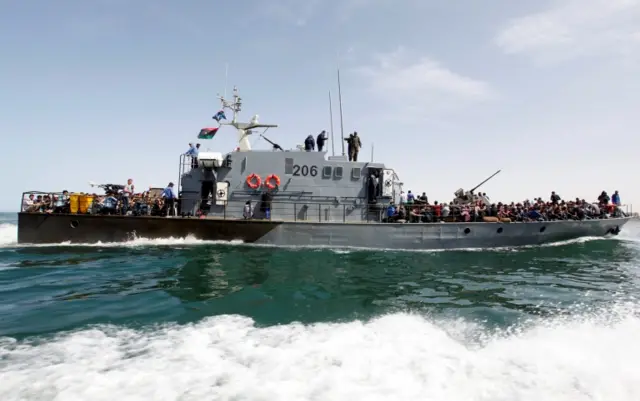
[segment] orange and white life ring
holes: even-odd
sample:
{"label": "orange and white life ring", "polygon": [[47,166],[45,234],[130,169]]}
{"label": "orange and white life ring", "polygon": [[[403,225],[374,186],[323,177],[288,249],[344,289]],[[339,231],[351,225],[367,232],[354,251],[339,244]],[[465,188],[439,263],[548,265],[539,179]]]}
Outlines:
{"label": "orange and white life ring", "polygon": [[281,181],[278,175],[274,174],[270,174],[265,180],[265,185],[270,189],[274,189],[280,186]]}
{"label": "orange and white life ring", "polygon": [[246,179],[246,184],[252,189],[257,189],[261,184],[261,177],[254,173],[251,173]]}

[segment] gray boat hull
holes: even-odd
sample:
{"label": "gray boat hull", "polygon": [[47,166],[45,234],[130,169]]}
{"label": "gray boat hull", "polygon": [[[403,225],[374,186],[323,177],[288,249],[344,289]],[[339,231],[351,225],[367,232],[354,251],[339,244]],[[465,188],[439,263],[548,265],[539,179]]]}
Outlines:
{"label": "gray boat hull", "polygon": [[70,242],[75,243],[122,242],[136,238],[183,238],[189,236],[204,240],[235,241],[271,245],[304,246],[355,247],[387,249],[450,249],[510,247],[543,244],[591,236],[600,237],[618,233],[631,218],[617,218],[598,220],[513,223],[432,223],[425,224],[405,223],[390,224],[372,223],[293,222],[260,220],[142,217],[19,213],[18,222],[18,242],[37,244]]}

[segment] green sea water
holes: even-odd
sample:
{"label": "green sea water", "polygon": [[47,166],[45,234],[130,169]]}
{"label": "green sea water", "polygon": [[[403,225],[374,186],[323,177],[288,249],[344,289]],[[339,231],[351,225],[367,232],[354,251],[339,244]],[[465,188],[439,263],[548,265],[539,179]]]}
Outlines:
{"label": "green sea water", "polygon": [[0,400],[350,400],[355,397],[370,400],[640,400],[640,372],[633,367],[640,356],[639,280],[640,254],[640,224],[631,222],[617,239],[588,238],[545,246],[503,250],[404,252],[338,249],[284,248],[205,242],[192,239],[139,240],[124,244],[25,246],[16,244],[16,215],[0,215]]}

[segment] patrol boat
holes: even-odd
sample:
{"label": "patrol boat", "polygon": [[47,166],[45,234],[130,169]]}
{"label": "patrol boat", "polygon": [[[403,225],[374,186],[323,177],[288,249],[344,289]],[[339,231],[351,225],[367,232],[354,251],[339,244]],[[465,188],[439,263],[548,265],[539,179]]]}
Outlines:
{"label": "patrol boat", "polygon": [[[18,222],[18,242],[23,243],[85,243],[126,241],[136,238],[182,238],[190,236],[203,240],[242,241],[248,243],[293,246],[359,247],[381,249],[441,249],[509,247],[542,244],[588,236],[616,235],[630,217],[585,220],[525,222],[521,223],[489,222],[387,223],[384,218],[387,207],[399,198],[403,185],[394,169],[377,162],[349,161],[343,156],[330,156],[325,152],[308,152],[299,147],[293,150],[285,150],[265,136],[265,131],[278,125],[259,124],[257,115],[247,123],[237,121],[243,101],[235,88],[231,102],[220,96],[223,110],[215,116],[224,117],[224,110],[233,112],[232,120],[220,123],[236,129],[238,142],[236,150],[226,154],[208,151],[198,153],[196,166],[190,156],[180,155],[178,216],[173,218],[160,217],[79,213],[49,214],[20,212]],[[252,150],[249,138],[256,136],[257,130],[263,130],[258,135],[273,145],[273,150]],[[459,189],[456,193],[456,205],[469,194]],[[215,135],[217,128],[203,131]]]}

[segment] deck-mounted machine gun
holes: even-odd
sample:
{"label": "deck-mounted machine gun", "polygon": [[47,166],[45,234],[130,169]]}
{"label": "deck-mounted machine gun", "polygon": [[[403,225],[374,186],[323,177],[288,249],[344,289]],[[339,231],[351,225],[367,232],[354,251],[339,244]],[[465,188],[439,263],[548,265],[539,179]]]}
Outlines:
{"label": "deck-mounted machine gun", "polygon": [[477,185],[469,191],[465,191],[461,188],[454,193],[455,197],[453,201],[454,205],[463,205],[470,204],[476,202],[479,198],[474,192],[480,187],[491,179],[502,171],[499,170],[493,174]]}
{"label": "deck-mounted machine gun", "polygon": [[91,181],[90,180],[89,185],[92,187],[97,187],[103,189],[105,192],[105,194],[118,194],[122,192],[125,186],[124,185],[116,184],[97,184]]}
{"label": "deck-mounted machine gun", "polygon": [[284,151],[284,149],[278,144],[272,141],[264,135],[260,133],[260,137],[273,146],[273,150],[277,150]]}

